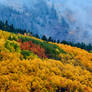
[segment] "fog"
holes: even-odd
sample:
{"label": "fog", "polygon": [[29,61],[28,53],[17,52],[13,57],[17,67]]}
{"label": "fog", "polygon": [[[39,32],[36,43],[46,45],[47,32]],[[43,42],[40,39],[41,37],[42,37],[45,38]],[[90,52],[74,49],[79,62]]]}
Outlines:
{"label": "fog", "polygon": [[85,38],[87,33],[87,35],[88,35],[86,39],[87,39],[89,43],[92,38],[92,0],[0,0],[0,3],[6,6],[12,7],[13,8],[17,10],[23,11],[23,7],[25,6],[30,9],[30,7],[31,7],[38,2],[43,1],[44,1],[48,4],[48,8],[50,6],[52,7],[53,5],[56,9],[59,17],[63,16],[67,21],[70,24],[74,24],[70,26],[73,26],[71,27],[73,31],[76,28],[74,27],[78,27],[80,32],[77,35],[81,36],[83,34]]}

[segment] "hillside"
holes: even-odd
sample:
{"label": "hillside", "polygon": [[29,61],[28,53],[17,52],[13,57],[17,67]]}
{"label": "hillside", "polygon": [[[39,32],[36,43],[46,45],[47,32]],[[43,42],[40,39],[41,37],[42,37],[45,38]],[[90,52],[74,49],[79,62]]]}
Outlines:
{"label": "hillside", "polygon": [[36,38],[32,36],[27,36],[25,33],[24,35],[20,34],[16,34],[7,32],[0,30],[0,92],[92,92],[92,53],[90,53],[82,49],[76,47],[72,47],[68,45],[60,44],[49,42],[44,41]]}

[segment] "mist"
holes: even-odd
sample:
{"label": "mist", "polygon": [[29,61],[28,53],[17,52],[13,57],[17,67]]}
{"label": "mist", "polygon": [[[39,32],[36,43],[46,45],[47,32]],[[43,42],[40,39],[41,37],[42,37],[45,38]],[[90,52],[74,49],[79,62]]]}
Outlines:
{"label": "mist", "polygon": [[0,4],[1,4],[5,6],[10,7],[16,10],[21,12],[21,11],[23,12],[24,11],[24,7],[27,7],[29,9],[38,2],[39,2],[43,1],[47,3],[48,7],[55,7],[56,10],[60,20],[62,16],[64,17],[66,21],[70,26],[69,32],[71,29],[72,31],[70,32],[75,33],[76,33],[75,38],[76,40],[80,40],[87,43],[88,41],[88,43],[92,43],[91,38],[92,40],[92,0],[38,0],[40,1],[36,0],[0,0]]}

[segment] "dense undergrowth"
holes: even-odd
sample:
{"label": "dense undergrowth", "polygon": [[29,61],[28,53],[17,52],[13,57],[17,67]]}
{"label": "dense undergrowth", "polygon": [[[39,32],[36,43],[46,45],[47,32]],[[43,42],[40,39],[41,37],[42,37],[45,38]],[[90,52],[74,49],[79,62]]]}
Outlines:
{"label": "dense undergrowth", "polygon": [[92,53],[88,53],[87,51],[74,47],[68,46],[70,45],[57,44],[44,41],[38,39],[33,37],[25,36],[24,36],[20,34],[15,34],[2,31],[0,31],[0,92],[92,92]]}

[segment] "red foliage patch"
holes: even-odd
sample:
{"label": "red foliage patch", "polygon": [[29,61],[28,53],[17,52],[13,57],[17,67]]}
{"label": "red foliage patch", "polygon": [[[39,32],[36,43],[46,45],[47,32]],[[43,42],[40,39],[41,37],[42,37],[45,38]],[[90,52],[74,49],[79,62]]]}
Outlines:
{"label": "red foliage patch", "polygon": [[23,43],[19,40],[17,41],[21,43],[20,44],[21,50],[28,50],[34,53],[35,55],[36,53],[39,57],[44,58],[48,57],[45,55],[45,49],[40,46],[41,45],[37,45],[33,43],[32,42],[32,41],[25,42]]}

